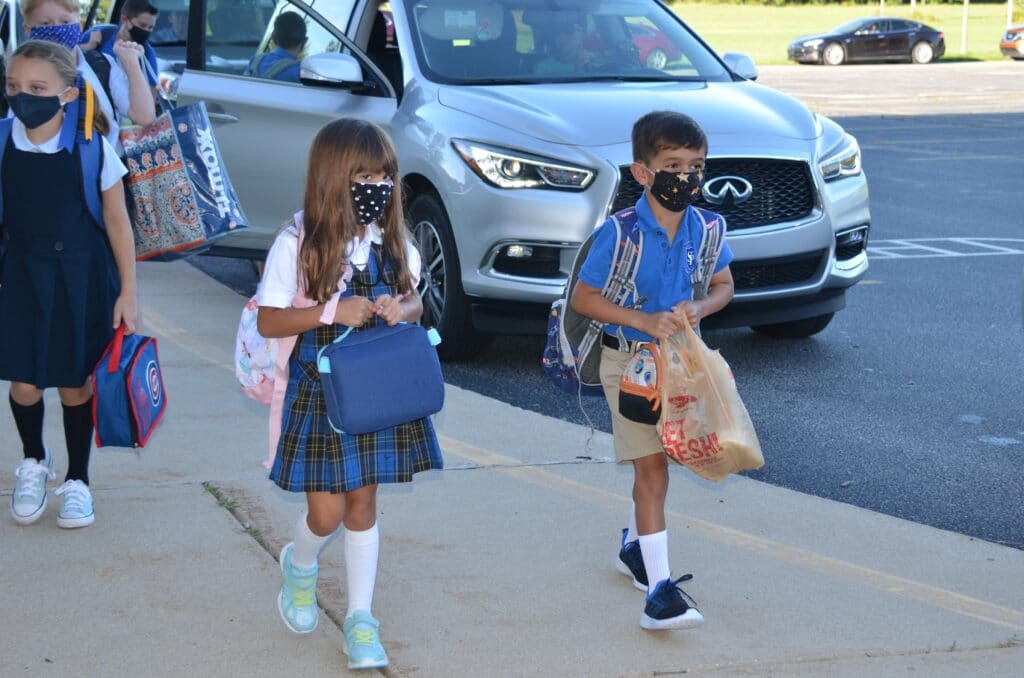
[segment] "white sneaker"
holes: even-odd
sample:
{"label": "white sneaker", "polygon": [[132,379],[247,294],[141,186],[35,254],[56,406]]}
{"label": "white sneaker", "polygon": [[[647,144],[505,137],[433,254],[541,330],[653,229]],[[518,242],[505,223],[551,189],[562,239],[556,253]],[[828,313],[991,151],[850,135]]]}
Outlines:
{"label": "white sneaker", "polygon": [[55,491],[55,495],[63,495],[64,499],[62,507],[58,515],[57,523],[60,528],[74,528],[92,525],[95,519],[93,508],[91,493],[87,485],[79,480],[68,480],[59,488]]}
{"label": "white sneaker", "polygon": [[47,480],[54,480],[56,476],[51,469],[52,463],[52,456],[44,447],[45,457],[42,463],[32,458],[25,458],[15,470],[16,480],[15,488],[11,500],[11,512],[14,519],[18,524],[27,525],[33,523],[44,513],[47,503],[47,495],[46,484]]}

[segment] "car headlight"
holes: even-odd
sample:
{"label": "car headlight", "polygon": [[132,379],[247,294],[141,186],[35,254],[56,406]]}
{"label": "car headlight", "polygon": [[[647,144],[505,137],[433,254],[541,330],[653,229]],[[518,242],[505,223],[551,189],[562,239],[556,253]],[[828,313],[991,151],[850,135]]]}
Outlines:
{"label": "car headlight", "polygon": [[590,184],[596,174],[593,170],[566,165],[550,159],[464,140],[453,140],[452,145],[469,167],[484,180],[494,186],[505,189],[544,188],[567,190],[583,190]]}
{"label": "car headlight", "polygon": [[849,134],[845,134],[842,142],[836,149],[819,162],[819,167],[825,181],[829,181],[861,174],[861,152],[856,139]]}
{"label": "car headlight", "polygon": [[805,41],[800,44],[804,47],[816,47],[820,45],[824,42],[824,39],[814,39]]}

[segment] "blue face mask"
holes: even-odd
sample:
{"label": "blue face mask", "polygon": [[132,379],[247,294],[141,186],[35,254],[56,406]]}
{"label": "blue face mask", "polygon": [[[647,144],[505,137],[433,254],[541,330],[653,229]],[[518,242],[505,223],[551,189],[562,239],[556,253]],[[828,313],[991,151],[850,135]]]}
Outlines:
{"label": "blue face mask", "polygon": [[50,41],[61,45],[70,50],[74,50],[81,41],[82,33],[80,25],[76,22],[70,24],[43,26],[33,26],[30,30],[30,39]]}

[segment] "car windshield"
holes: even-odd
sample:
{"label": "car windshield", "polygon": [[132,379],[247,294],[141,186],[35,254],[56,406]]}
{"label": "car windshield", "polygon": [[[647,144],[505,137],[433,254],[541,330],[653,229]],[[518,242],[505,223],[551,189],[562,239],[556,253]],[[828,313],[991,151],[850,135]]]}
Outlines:
{"label": "car windshield", "polygon": [[405,0],[406,15],[410,18],[415,46],[425,75],[433,81],[457,84],[492,84],[603,81],[726,81],[732,78],[720,61],[668,10],[651,0]]}
{"label": "car windshield", "polygon": [[845,23],[832,30],[831,33],[836,34],[853,33],[860,29],[865,22],[865,19],[857,19]]}

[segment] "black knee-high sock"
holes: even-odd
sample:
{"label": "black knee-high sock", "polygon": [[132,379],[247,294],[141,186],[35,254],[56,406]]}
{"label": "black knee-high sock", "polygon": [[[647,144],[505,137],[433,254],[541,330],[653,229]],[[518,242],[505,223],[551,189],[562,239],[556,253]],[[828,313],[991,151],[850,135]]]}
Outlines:
{"label": "black knee-high sock", "polygon": [[69,461],[66,480],[79,480],[89,485],[88,468],[92,444],[93,427],[92,410],[92,397],[84,403],[76,406],[62,405],[64,429]]}
{"label": "black knee-high sock", "polygon": [[45,408],[42,397],[36,404],[25,406],[16,403],[13,398],[9,398],[10,405],[23,446],[25,458],[33,458],[41,462],[45,457],[42,436],[44,413]]}

